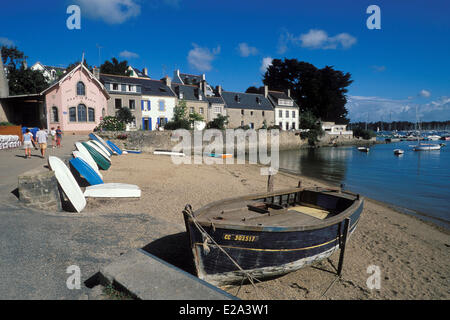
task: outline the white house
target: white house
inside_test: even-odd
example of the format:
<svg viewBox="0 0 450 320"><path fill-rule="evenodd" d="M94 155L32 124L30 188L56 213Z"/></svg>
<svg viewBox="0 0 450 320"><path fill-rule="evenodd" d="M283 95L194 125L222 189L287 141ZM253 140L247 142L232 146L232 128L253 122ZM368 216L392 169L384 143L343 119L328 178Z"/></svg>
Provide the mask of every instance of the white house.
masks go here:
<svg viewBox="0 0 450 320"><path fill-rule="evenodd" d="M53 82L58 79L58 75L59 76L65 75L66 71L66 68L60 67L46 66L42 64L42 63L38 61L29 69L34 70L38 70L43 72L43 74L46 78L49 83Z"/></svg>
<svg viewBox="0 0 450 320"><path fill-rule="evenodd" d="M277 91L269 91L267 86L264 86L264 92L265 96L270 100L273 106L274 110L274 123L279 126L283 130L299 130L299 106L295 102L290 96L290 91L288 88L287 92Z"/></svg>
<svg viewBox="0 0 450 320"><path fill-rule="evenodd" d="M170 86L170 78L167 77L162 80L142 80L145 81L142 88L141 105L142 129L145 130L154 130L163 127L168 121L172 120L174 113L174 109L176 105L176 97Z"/></svg>
<svg viewBox="0 0 450 320"><path fill-rule="evenodd" d="M347 130L347 125L337 124L334 123L336 122L322 122L321 125L322 125L322 129L326 134L335 135L353 135L353 131L351 130Z"/></svg>

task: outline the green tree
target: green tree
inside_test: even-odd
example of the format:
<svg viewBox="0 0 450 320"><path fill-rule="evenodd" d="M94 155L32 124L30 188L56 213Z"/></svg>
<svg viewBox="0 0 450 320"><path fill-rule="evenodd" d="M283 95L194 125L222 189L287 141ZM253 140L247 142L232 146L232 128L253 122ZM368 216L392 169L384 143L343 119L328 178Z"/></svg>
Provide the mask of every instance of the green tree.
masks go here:
<svg viewBox="0 0 450 320"><path fill-rule="evenodd" d="M81 61L77 61L68 65L66 69L66 73L65 74L61 74L62 76L70 72L71 71L81 63ZM87 60L85 60L84 59L83 64L86 68L92 72L93 68L87 63Z"/></svg>
<svg viewBox="0 0 450 320"><path fill-rule="evenodd" d="M125 107L121 108L116 112L116 117L117 119L125 124L128 124L133 122L135 118L129 108Z"/></svg>
<svg viewBox="0 0 450 320"><path fill-rule="evenodd" d="M225 128L228 124L229 120L229 116L225 116L221 114L218 114L216 118L209 122L208 121L207 128L210 129L217 129L224 130Z"/></svg>
<svg viewBox="0 0 450 320"><path fill-rule="evenodd" d="M319 141L319 137L323 135L322 127L320 121L316 117L310 109L301 114L299 125L301 129L307 129L310 131L301 133L301 137L304 139L308 139L308 145L315 145Z"/></svg>
<svg viewBox="0 0 450 320"><path fill-rule="evenodd" d="M191 129L191 125L189 121L186 116L187 111L186 102L185 100L180 100L177 105L177 106L174 107L174 114L172 120L165 124L164 127L165 130L169 130L184 129L189 130Z"/></svg>
<svg viewBox="0 0 450 320"><path fill-rule="evenodd" d="M9 86L9 91L10 95L34 94L42 92L48 85L42 72L37 70L32 70L24 66L27 56L15 46L13 47L1 46L2 62L8 71L7 74Z"/></svg>
<svg viewBox="0 0 450 320"><path fill-rule="evenodd" d="M190 122L192 127L194 126L194 122L199 121L204 121L204 120L203 116L198 113L194 111L195 112L189 113L189 122Z"/></svg>
<svg viewBox="0 0 450 320"><path fill-rule="evenodd" d="M178 121L186 118L187 109L186 102L185 100L180 100L177 105L177 106L174 107L174 110L173 121Z"/></svg>
<svg viewBox="0 0 450 320"><path fill-rule="evenodd" d="M110 61L106 60L100 67L100 72L106 74L130 76L132 71L128 70L128 61L124 60L120 62L114 57Z"/></svg>
<svg viewBox="0 0 450 320"><path fill-rule="evenodd" d="M300 107L301 112L311 111L315 117L325 121L331 121L344 124L348 123L347 116L348 112L345 107L347 101L346 96L348 86L353 82L349 73L344 73L329 66L319 69L312 64L294 59L274 59L264 75L263 84L268 85L271 90L280 90L291 89L291 95Z"/></svg>

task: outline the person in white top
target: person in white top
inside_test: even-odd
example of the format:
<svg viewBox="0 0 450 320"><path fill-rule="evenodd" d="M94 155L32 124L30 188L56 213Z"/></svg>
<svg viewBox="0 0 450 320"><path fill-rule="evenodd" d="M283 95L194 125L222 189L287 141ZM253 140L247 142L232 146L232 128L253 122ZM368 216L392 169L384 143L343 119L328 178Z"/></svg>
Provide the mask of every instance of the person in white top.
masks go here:
<svg viewBox="0 0 450 320"><path fill-rule="evenodd" d="M36 134L36 139L40 147L41 154L41 158L45 158L45 153L47 146L47 141L48 133L41 128L40 128L38 132Z"/></svg>
<svg viewBox="0 0 450 320"><path fill-rule="evenodd" d="M26 129L26 131L23 135L22 138L23 146L25 150L25 157L27 158L31 158L31 149L33 146L34 139L32 134L29 129Z"/></svg>
<svg viewBox="0 0 450 320"><path fill-rule="evenodd" d="M52 148L55 148L56 146L56 132L54 127L51 127L50 133L51 135L52 144Z"/></svg>

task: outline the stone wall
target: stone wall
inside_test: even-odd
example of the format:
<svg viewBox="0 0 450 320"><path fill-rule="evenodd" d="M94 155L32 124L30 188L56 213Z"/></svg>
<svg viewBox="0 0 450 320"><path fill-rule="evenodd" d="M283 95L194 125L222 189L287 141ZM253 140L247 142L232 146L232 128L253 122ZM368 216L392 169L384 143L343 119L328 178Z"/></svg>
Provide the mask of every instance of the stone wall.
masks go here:
<svg viewBox="0 0 450 320"><path fill-rule="evenodd" d="M139 149L145 152L152 152L157 149L171 150L180 143L181 139L174 134L175 131L136 131L132 132L97 132L102 138L111 140L122 149ZM296 149L308 143L307 141L301 139L299 133L292 131L279 131L279 150ZM226 142L226 135L225 131L217 131L218 134L222 134L222 138L224 145ZM247 152L249 149L249 138L246 136L244 148ZM267 148L271 151L271 137L269 134L267 140ZM191 134L191 146L194 146L194 131L189 131ZM203 147L209 145L213 138L203 142ZM124 140L117 138L124 135L128 136ZM235 151L238 146L235 138ZM206 130L201 132L205 134ZM224 154L227 150L223 150ZM171 140L173 136L174 141Z"/></svg>
<svg viewBox="0 0 450 320"><path fill-rule="evenodd" d="M18 177L18 184L19 200L23 205L31 207L35 209L49 211L61 211L62 209L60 194L58 187L58 183L54 174L54 172L46 168L38 168L25 172Z"/></svg>

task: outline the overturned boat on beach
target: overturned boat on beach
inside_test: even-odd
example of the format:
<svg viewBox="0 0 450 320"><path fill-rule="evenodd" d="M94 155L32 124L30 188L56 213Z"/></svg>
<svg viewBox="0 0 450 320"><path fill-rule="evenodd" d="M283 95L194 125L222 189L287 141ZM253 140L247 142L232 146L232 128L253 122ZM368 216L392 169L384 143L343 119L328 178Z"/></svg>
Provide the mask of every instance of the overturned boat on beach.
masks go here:
<svg viewBox="0 0 450 320"><path fill-rule="evenodd" d="M342 245L342 241L355 230L363 208L363 197L346 191L315 188L305 189L300 187L281 191L232 198L211 203L195 211L188 204L183 212L198 277L216 286L222 286L241 283L246 280L276 277L296 270L328 257Z"/></svg>

